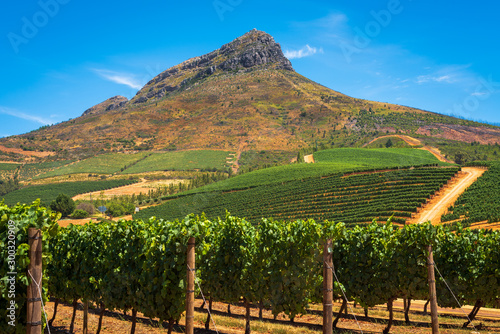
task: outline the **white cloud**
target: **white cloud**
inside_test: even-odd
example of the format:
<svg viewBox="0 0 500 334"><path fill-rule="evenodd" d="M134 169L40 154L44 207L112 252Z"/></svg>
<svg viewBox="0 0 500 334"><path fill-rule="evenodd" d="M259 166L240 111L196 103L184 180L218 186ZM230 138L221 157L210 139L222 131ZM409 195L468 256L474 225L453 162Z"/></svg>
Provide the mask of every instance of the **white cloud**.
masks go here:
<svg viewBox="0 0 500 334"><path fill-rule="evenodd" d="M426 83L429 82L435 82L442 83L440 82L448 83L452 83L457 82L449 75L436 76L430 75L423 75L417 77L417 83L420 84Z"/></svg>
<svg viewBox="0 0 500 334"><path fill-rule="evenodd" d="M136 79L133 75L126 73L122 73L104 69L93 69L93 71L101 77L109 81L119 84L125 85L138 90L142 88L140 81Z"/></svg>
<svg viewBox="0 0 500 334"><path fill-rule="evenodd" d="M284 54L288 59L302 58L305 57L311 56L319 52L319 53L323 53L323 49L321 48L317 49L316 47L312 47L307 44L304 47L299 50L286 50Z"/></svg>
<svg viewBox="0 0 500 334"><path fill-rule="evenodd" d="M448 65L450 66L445 66L436 70L432 74L421 75L416 78L415 82L418 84L423 84L433 82L439 83L454 84L473 84L475 79L468 69L471 65Z"/></svg>
<svg viewBox="0 0 500 334"><path fill-rule="evenodd" d="M44 125L48 125L54 123L42 117L31 115L9 108L4 107L0 107L0 113L8 115L25 120L35 122Z"/></svg>

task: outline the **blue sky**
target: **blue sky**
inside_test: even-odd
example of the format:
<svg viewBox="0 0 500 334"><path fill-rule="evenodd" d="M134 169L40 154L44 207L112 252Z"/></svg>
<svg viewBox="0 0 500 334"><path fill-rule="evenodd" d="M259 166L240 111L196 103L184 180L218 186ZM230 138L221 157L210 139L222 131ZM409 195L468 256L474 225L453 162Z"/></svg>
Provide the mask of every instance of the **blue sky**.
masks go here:
<svg viewBox="0 0 500 334"><path fill-rule="evenodd" d="M28 132L43 125L56 123L80 116L84 110L116 94L132 98L139 88L158 73L189 58L207 53L254 28L270 33L281 45L297 72L328 87L354 97L400 104L492 123L500 123L500 67L498 63L500 51L500 24L498 18L500 3L490 1L475 5L469 2L420 0L358 1L341 0L333 1L190 0L180 1L161 0L131 1L28 0L6 2L0 14L0 137Z"/></svg>

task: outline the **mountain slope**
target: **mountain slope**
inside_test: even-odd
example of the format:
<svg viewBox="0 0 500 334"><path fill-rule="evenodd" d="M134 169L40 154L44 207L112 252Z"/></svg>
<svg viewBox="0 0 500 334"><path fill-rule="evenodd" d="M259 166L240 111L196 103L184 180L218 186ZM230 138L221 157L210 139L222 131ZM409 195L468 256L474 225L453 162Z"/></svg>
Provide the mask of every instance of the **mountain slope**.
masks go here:
<svg viewBox="0 0 500 334"><path fill-rule="evenodd" d="M257 30L253 30L205 56L192 58L161 73L144 86L130 101L123 97L114 97L85 111L81 117L22 135L0 139L0 144L6 147L55 152L61 157L75 157L93 155L97 152L114 151L193 149L247 150L278 150L295 151L310 147L360 146L376 136L396 132L460 140L466 142L478 141L485 144L500 142L500 128L402 106L353 98L320 85L295 72L289 60L284 57L280 47L269 34Z"/></svg>

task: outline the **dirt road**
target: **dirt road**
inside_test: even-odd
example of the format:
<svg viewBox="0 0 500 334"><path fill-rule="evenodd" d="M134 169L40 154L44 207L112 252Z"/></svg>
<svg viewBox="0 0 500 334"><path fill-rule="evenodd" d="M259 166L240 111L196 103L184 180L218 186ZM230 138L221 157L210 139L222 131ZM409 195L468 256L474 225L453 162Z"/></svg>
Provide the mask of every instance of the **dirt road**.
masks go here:
<svg viewBox="0 0 500 334"><path fill-rule="evenodd" d="M462 168L463 173L459 175L454 184L447 188L438 196L433 199L423 206L423 208L417 216L409 220L409 223L422 223L430 220L433 224L437 224L441 222L441 217L451 205L455 203L459 196L487 170L485 169L474 167L466 167Z"/></svg>
<svg viewBox="0 0 500 334"><path fill-rule="evenodd" d="M372 140L363 146L364 147L365 147L376 141L380 139L386 138L395 137L399 138L403 140L408 144L411 146L414 146L423 145L421 141L415 138L405 135L399 135L393 134L395 135L387 135L378 137Z"/></svg>
<svg viewBox="0 0 500 334"><path fill-rule="evenodd" d="M133 195L131 194L139 195L140 193L147 194L149 190L154 190L155 188L168 186L171 184L177 185L178 183L185 182L184 180L156 180L158 181L142 179L140 182L125 186L110 189L102 191L97 191L89 193L81 194L74 196L72 200L90 200L91 198L96 199L101 197L101 193L103 194L103 198L107 199L111 198L115 196L128 195Z"/></svg>
<svg viewBox="0 0 500 334"><path fill-rule="evenodd" d="M405 135L398 135L394 134L396 135L391 135L381 136L376 138L372 140L368 143L362 146L365 147L369 145L377 140L385 138L394 137L400 138L401 139L405 141L408 145L413 146L419 146L424 144L419 140L415 138ZM424 146L419 149L425 150L429 152L434 155L437 159L443 162L452 163L454 162L449 160L440 152L438 148L430 146Z"/></svg>

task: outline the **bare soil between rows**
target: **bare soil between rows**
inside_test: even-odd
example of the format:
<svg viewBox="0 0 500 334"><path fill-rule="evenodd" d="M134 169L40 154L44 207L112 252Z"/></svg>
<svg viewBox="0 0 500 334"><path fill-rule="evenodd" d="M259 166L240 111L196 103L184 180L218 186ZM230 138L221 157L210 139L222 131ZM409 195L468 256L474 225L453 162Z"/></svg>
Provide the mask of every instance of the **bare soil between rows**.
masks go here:
<svg viewBox="0 0 500 334"><path fill-rule="evenodd" d="M275 319L269 310L263 310L263 322L258 321L258 307L252 307L251 314L252 333L322 333L322 318L321 305L312 305L311 309L307 314L299 316L291 323L288 317L281 314ZM386 305L379 305L369 310L369 317L364 317L362 308L358 307L349 309L349 316L342 315L336 333L381 333L387 324ZM413 301L410 313L411 324L405 324L402 311L403 305L402 299L394 302L395 322L390 332L395 334L410 333L419 334L430 333L430 316L422 313L424 301ZM219 333L244 333L244 315L245 309L242 304L231 305L231 314L226 313L228 304L213 302L212 314L215 318L215 324ZM464 330L460 327L465 320L462 310L439 308L440 320L440 333L446 334L471 333L472 326ZM101 333L118 334L130 332L131 322L130 311L126 314L119 312L105 311ZM477 319L472 323L483 328L479 333L500 333L500 310L483 308L479 311ZM72 311L72 306L68 304L59 304L56 319L51 330L52 333L69 333ZM168 324L164 322L161 328L158 319L149 319L138 313L136 333L167 333ZM201 308L203 302L200 298L195 301L195 333L216 333L212 322L209 330L205 330L205 322L207 315L206 308ZM99 310L89 310L89 333L96 333L99 316ZM83 305L79 304L73 333L82 333L83 323ZM185 333L185 320L183 316L178 325L174 326L173 333ZM52 317L54 305L53 300L46 305L48 319ZM336 316L341 304L334 302L334 317ZM463 312L470 312L472 306L466 306ZM352 314L352 310L356 316L355 320Z"/></svg>

